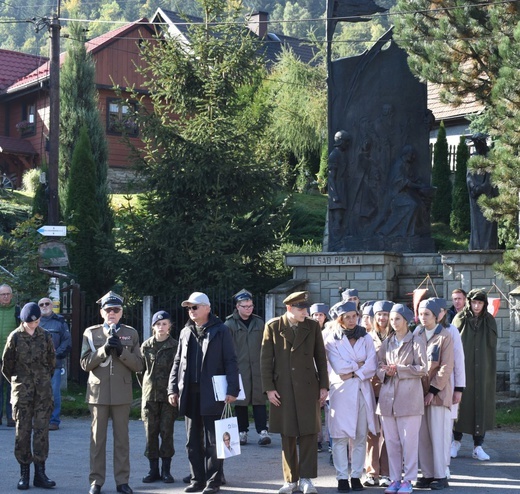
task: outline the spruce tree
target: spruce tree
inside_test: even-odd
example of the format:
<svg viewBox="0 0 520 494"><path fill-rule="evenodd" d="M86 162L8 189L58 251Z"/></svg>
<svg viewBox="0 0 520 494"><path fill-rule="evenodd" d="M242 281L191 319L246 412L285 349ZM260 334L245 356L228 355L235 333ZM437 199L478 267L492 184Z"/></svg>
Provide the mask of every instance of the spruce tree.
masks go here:
<svg viewBox="0 0 520 494"><path fill-rule="evenodd" d="M458 235L465 235L470 233L471 224L470 217L470 202L466 179L467 171L467 164L469 157L469 149L467 145L465 136L461 136L457 147L456 162L456 168L453 189L452 208L450 220L450 226L452 231Z"/></svg>
<svg viewBox="0 0 520 494"><path fill-rule="evenodd" d="M66 58L61 68L60 83L60 144L59 151L60 173L60 197L65 200L69 187L70 171L73 153L82 126L86 125L91 147L94 163L96 167L95 182L95 194L99 215L96 250L99 255L96 264L99 280L99 286L109 288L113 284L115 275L114 258L115 247L113 234L114 222L113 212L111 207L107 180L108 162L108 149L104 127L100 117L98 106L98 95L95 82L95 65L85 46L85 31L79 23L71 23L70 28L71 39ZM68 224L69 218L64 219Z"/></svg>
<svg viewBox="0 0 520 494"><path fill-rule="evenodd" d="M137 167L145 189L140 208L131 207L120 215L121 248L126 252L125 275L127 286L139 294L170 293L180 287L187 289L215 286L251 286L260 274L258 267L265 251L277 242L277 234L283 230L279 221L281 208L277 202L278 178L275 166L258 147L269 124L269 111L258 103L257 97L264 72L252 38L246 29L237 22L242 17L239 11L227 6L225 0L204 0L200 2L204 12L203 23L187 26L190 49L174 38L160 43L144 43L142 47L143 71L153 104L153 113L147 114L143 105L137 118L144 147L136 151Z"/></svg>
<svg viewBox="0 0 520 494"><path fill-rule="evenodd" d="M432 175L432 185L438 188L432 204L431 213L432 221L439 222L449 225L450 221L452 194L452 186L450 178L451 173L449 163L448 145L444 123L441 123L434 148Z"/></svg>
<svg viewBox="0 0 520 494"><path fill-rule="evenodd" d="M96 197L96 169L87 127L85 124L81 129L72 157L69 173L68 188L66 196L66 214L71 239L76 245L69 247L69 255L70 267L77 281L86 293L88 302L94 302L106 287L100 287L98 266L97 241L101 219L101 209Z"/></svg>

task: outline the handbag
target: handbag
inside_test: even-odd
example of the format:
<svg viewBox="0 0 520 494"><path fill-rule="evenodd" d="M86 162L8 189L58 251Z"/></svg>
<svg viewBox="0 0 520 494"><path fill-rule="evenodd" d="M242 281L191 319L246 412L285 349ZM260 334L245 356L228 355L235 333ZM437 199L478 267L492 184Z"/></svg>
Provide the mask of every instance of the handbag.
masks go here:
<svg viewBox="0 0 520 494"><path fill-rule="evenodd" d="M217 452L217 458L224 459L239 455L241 454L238 425L237 418L233 416L231 406L229 403L225 403L221 418L221 419L215 421L215 437Z"/></svg>

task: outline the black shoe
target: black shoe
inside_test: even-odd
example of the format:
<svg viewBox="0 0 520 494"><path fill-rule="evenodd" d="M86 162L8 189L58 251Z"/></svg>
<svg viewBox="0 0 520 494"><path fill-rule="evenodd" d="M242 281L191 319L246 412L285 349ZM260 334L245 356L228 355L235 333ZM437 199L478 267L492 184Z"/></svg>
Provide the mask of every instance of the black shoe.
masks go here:
<svg viewBox="0 0 520 494"><path fill-rule="evenodd" d="M338 492L350 492L350 487L349 480L347 479L339 479L338 482L338 486L337 488Z"/></svg>
<svg viewBox="0 0 520 494"><path fill-rule="evenodd" d="M182 479L184 483L189 484L191 483L191 475L191 474L184 477L182 478L184 479Z"/></svg>
<svg viewBox="0 0 520 494"><path fill-rule="evenodd" d="M150 469L148 473L145 477L142 478L142 482L145 483L152 483L156 481L161 479L161 475L159 471L159 460L157 459L150 459L149 461Z"/></svg>
<svg viewBox="0 0 520 494"><path fill-rule="evenodd" d="M202 492L202 494L214 494L218 492L219 492L220 488L221 487L215 486L206 486Z"/></svg>
<svg viewBox="0 0 520 494"><path fill-rule="evenodd" d="M445 478L435 479L430 483L430 489L435 490L442 490L449 487L449 483L446 477Z"/></svg>
<svg viewBox="0 0 520 494"><path fill-rule="evenodd" d="M96 484L92 484L89 490L89 494L100 494L101 492L101 486L100 486Z"/></svg>
<svg viewBox="0 0 520 494"><path fill-rule="evenodd" d="M56 487L56 482L48 478L45 472L45 463L34 463L35 470L33 482L33 486L46 489L50 489Z"/></svg>
<svg viewBox="0 0 520 494"><path fill-rule="evenodd" d="M120 492L124 494L133 494L133 491L128 484L121 484L116 487L117 492Z"/></svg>
<svg viewBox="0 0 520 494"><path fill-rule="evenodd" d="M29 489L30 477L30 464L20 464L21 477L20 478L17 485L17 489L21 490L25 490Z"/></svg>
<svg viewBox="0 0 520 494"><path fill-rule="evenodd" d="M414 487L422 489L425 489L430 488L430 484L434 481L434 478L430 478L420 477L416 482Z"/></svg>
<svg viewBox="0 0 520 494"><path fill-rule="evenodd" d="M360 491L364 490L364 488L359 478L352 478L351 476L350 483L351 481L352 490L355 491Z"/></svg>
<svg viewBox="0 0 520 494"><path fill-rule="evenodd" d="M191 482L189 486L188 486L183 490L186 492L202 492L205 488L205 484L199 482L193 481L195 482Z"/></svg>

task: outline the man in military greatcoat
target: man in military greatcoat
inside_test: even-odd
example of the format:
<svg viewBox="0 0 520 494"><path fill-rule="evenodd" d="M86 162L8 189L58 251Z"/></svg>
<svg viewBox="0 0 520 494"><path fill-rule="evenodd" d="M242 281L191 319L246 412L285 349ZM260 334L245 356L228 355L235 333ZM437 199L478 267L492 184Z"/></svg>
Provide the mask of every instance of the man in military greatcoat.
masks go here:
<svg viewBox="0 0 520 494"><path fill-rule="evenodd" d="M321 428L320 407L325 403L329 385L326 356L321 330L318 322L308 317L308 309L310 305L308 291L294 292L284 299L286 313L267 322L264 331L261 354L262 385L270 403L269 428L271 432L281 433L283 471L285 483L278 494L290 494L298 490L306 494L318 493L310 478L317 478L317 435ZM297 450L299 444L299 455Z"/></svg>
<svg viewBox="0 0 520 494"><path fill-rule="evenodd" d="M84 332L80 364L83 370L89 372L86 398L92 418L90 450L90 484L89 494L99 494L105 481L106 465L106 442L108 419L112 417L112 423L114 446L114 475L118 492L125 494L132 494L133 492L128 483L130 474L129 451L129 433L128 426L132 394L132 372L141 372L143 365L138 334L134 328L119 323L123 313L123 298L111 291L100 299L101 313L104 323L87 328Z"/></svg>

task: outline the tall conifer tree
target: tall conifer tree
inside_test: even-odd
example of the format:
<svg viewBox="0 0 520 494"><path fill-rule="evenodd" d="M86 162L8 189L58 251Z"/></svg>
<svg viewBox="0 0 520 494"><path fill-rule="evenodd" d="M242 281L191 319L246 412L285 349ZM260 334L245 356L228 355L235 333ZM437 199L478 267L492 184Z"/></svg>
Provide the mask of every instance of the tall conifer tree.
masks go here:
<svg viewBox="0 0 520 494"><path fill-rule="evenodd" d="M451 173L449 163L448 144L445 127L443 121L441 123L434 148L434 153L432 173L432 185L438 188L432 205L431 212L432 220L449 225L450 219L452 196L452 186L450 178Z"/></svg>
<svg viewBox="0 0 520 494"><path fill-rule="evenodd" d="M456 162L456 168L453 189L452 208L450 220L450 226L453 232L459 235L469 234L471 226L470 211L470 202L466 179L467 171L467 164L469 157L469 149L467 145L465 136L461 136L457 147Z"/></svg>

